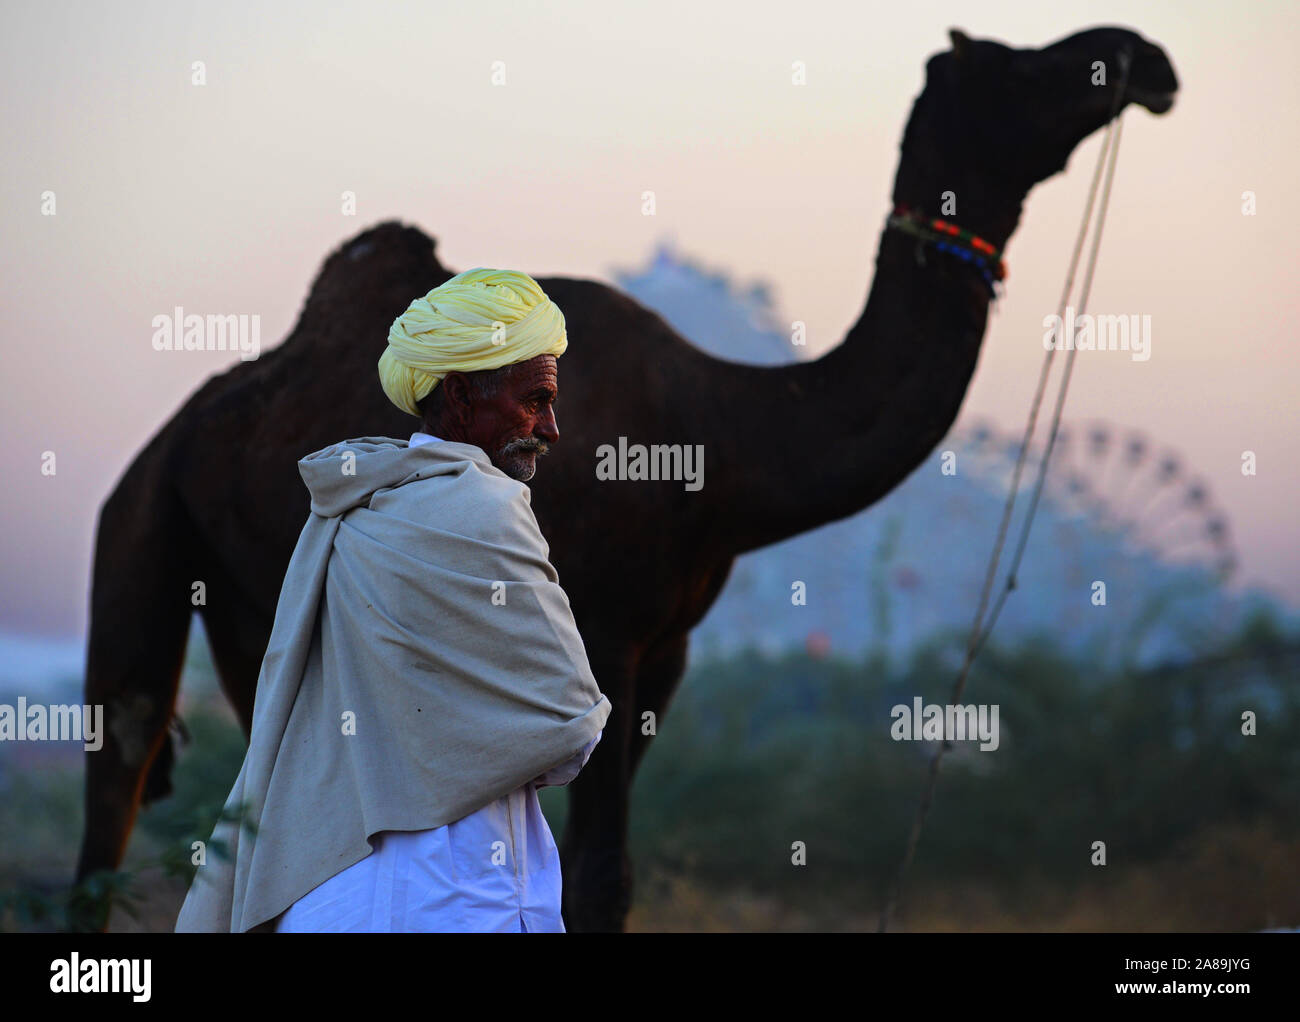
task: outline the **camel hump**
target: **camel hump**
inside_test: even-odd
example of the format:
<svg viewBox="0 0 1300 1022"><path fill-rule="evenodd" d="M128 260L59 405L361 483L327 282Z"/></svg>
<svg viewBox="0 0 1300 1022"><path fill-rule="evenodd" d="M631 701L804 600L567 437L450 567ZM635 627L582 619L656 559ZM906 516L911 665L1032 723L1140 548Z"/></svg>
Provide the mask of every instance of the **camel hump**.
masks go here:
<svg viewBox="0 0 1300 1022"><path fill-rule="evenodd" d="M376 259L403 258L439 265L436 254L437 240L417 227L394 220L382 222L366 229L339 245L327 258L317 279L317 284L334 272L338 272L340 265L348 272L356 272L357 264L365 264Z"/></svg>
<svg viewBox="0 0 1300 1022"><path fill-rule="evenodd" d="M311 296L320 292L335 293L342 287L355 287L359 280L390 273L395 270L417 267L427 272L451 274L440 263L436 255L437 240L417 227L394 220L382 222L366 229L341 244L327 256L312 285Z"/></svg>
<svg viewBox="0 0 1300 1022"><path fill-rule="evenodd" d="M452 271L442 265L436 255L437 240L417 227L396 221L388 221L369 227L342 243L327 256L313 281L297 325L283 346L293 349L300 344L313 347L354 344L359 336L383 346L388 326L413 300L453 276Z"/></svg>

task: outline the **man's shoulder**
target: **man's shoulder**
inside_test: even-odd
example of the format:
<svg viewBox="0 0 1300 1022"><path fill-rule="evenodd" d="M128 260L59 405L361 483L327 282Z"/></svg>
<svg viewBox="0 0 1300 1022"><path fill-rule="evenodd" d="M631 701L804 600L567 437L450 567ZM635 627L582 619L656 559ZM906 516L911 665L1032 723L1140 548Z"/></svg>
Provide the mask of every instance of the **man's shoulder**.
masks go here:
<svg viewBox="0 0 1300 1022"><path fill-rule="evenodd" d="M482 540L495 542L527 540L530 544L541 538L531 507L530 491L526 485L495 470L486 470L474 461L467 461L454 472L441 472L412 478L400 486L376 495L371 504L371 510L395 514L416 523Z"/></svg>

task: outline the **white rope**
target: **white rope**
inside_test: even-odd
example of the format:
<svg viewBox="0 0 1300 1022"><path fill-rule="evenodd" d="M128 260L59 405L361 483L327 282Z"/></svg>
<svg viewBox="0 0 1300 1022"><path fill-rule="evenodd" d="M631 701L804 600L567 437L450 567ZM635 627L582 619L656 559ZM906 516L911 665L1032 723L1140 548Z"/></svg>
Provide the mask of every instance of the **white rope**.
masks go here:
<svg viewBox="0 0 1300 1022"><path fill-rule="evenodd" d="M959 704L973 661L983 647L1011 591L1017 586L1016 578L1045 481L1048 465L1056 440L1077 350L1071 335L1062 379L1058 390L1049 439L1041 459L1030 506L1002 592L985 627L985 616L1017 496L1021 475L1037 421L1056 347L1046 352L1007 499L990 560L965 655L950 698L950 705ZM1089 228L1103 164L1107 169L1097 224L1081 294L1078 316L1083 316L1091 289L1118 151L1122 118L1118 112L1131 64L1130 54L1123 50L1119 55L1121 74L1102 147L1093 176L1083 217L1058 306L1058 320L1063 323L1083 244ZM886 932L901 895L932 799L943 754L952 747L946 739L937 749L931 763L900 867L878 922L878 932Z"/></svg>

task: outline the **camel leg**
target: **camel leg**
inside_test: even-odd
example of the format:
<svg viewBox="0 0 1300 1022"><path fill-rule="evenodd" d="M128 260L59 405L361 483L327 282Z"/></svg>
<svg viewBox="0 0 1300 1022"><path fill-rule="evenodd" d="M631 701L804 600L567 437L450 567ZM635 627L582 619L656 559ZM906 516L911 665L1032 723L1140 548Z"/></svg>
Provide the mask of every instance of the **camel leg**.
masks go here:
<svg viewBox="0 0 1300 1022"><path fill-rule="evenodd" d="M147 472L129 475L103 507L98 528L92 595L84 702L103 707L102 746L86 752L85 829L76 870L77 882L100 870L117 870L143 797L158 797L168 792L168 777L152 775L150 769L167 740L193 608L181 550L186 520L183 511L165 488L154 486ZM68 922L71 927L101 929L106 925L110 905L76 909ZM165 756L158 761L164 766L171 760Z"/></svg>
<svg viewBox="0 0 1300 1022"><path fill-rule="evenodd" d="M626 852L629 782L627 768L630 732L637 718L627 699L634 690L635 653L626 647L604 649L589 641L586 646L593 673L612 707L601 738L585 767L569 785L569 809L560 850L562 877L562 915L568 932L622 932L631 900L632 872Z"/></svg>
<svg viewBox="0 0 1300 1022"><path fill-rule="evenodd" d="M629 785L645 754L653 742L655 736L643 734L641 725L642 715L647 711L653 712L657 730L662 727L668 706L683 676L687 659L688 635L684 633L663 640L650 648L640 662L636 685L637 697L636 722L632 731L629 761Z"/></svg>
<svg viewBox="0 0 1300 1022"><path fill-rule="evenodd" d="M252 608L225 576L214 572L209 584L207 605L202 612L203 623L222 689L234 710L247 741L250 736L256 688L273 624Z"/></svg>
<svg viewBox="0 0 1300 1022"><path fill-rule="evenodd" d="M635 771L653 738L640 733L644 712L653 711L658 728L685 667L688 637L684 634L666 639L650 649L631 666L628 654L605 661L591 658L594 675L614 705L601 740L586 767L570 785L569 815L561 848L565 926L571 932L623 932L633 896L633 864L626 850L630 787ZM616 695L622 692L636 692L631 700ZM594 647L588 643L589 658Z"/></svg>

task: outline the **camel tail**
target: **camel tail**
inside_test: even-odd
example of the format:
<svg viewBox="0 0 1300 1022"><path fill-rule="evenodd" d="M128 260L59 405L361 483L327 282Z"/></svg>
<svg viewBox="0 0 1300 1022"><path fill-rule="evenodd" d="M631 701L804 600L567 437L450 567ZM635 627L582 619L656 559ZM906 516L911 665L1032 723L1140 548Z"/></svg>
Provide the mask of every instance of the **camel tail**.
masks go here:
<svg viewBox="0 0 1300 1022"><path fill-rule="evenodd" d="M167 473L160 436L131 465L101 509L96 534L83 702L103 708L100 747L86 750L85 828L76 871L77 882L97 871L118 869L139 808L170 793L174 751L169 733L192 615L190 556L194 542L190 519Z"/></svg>

